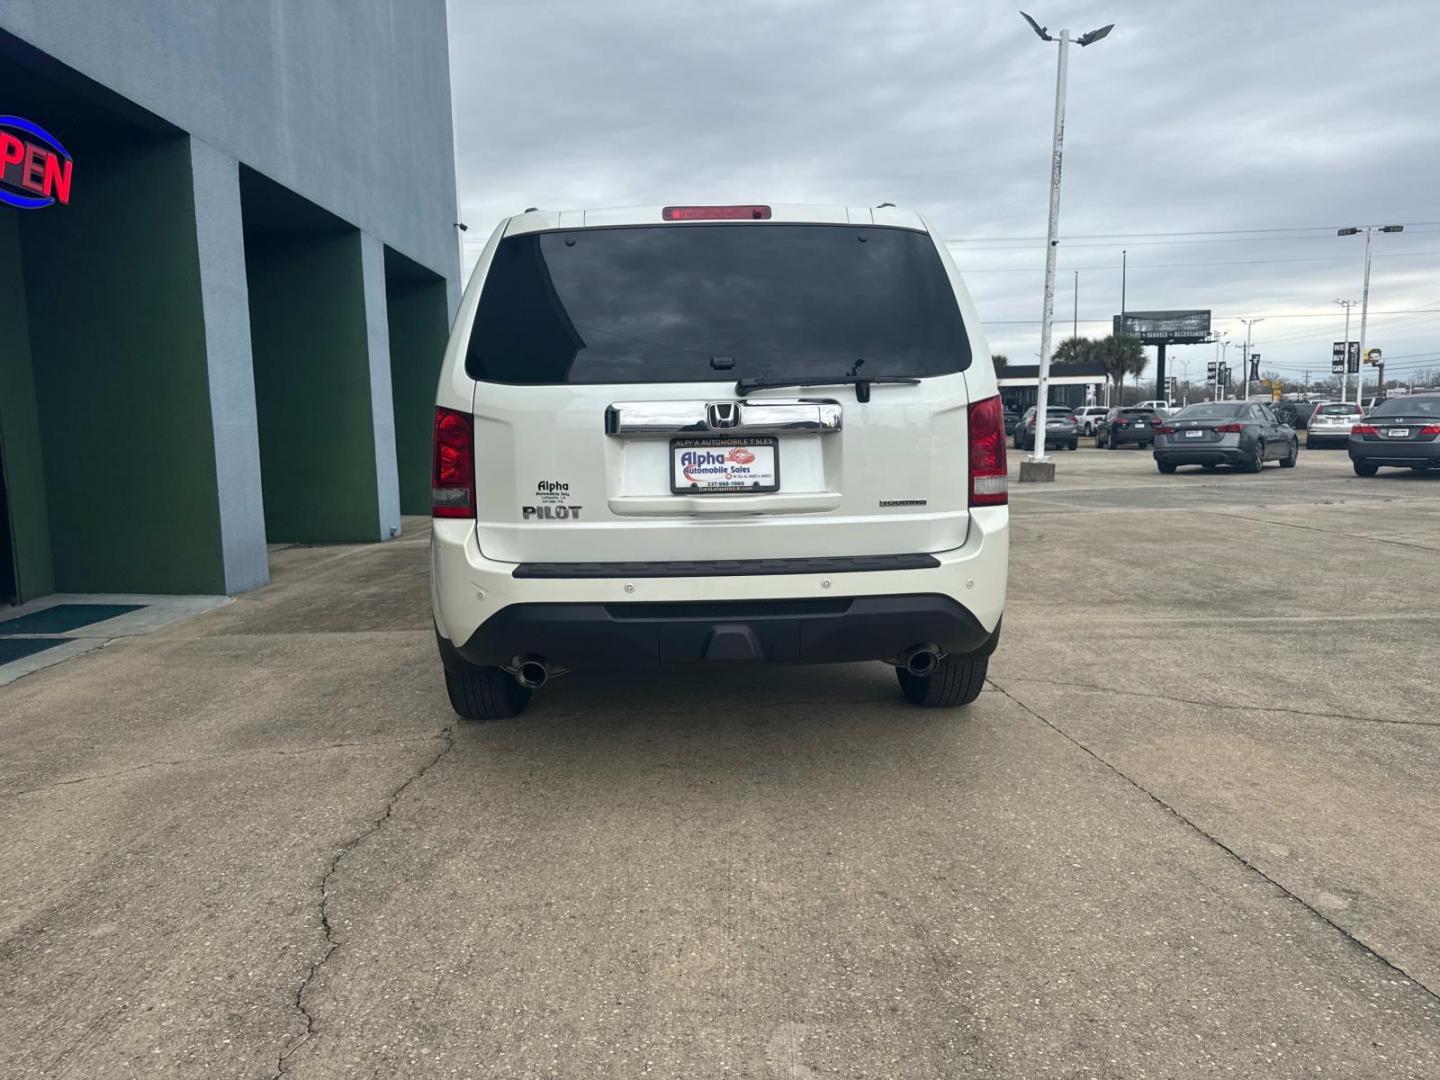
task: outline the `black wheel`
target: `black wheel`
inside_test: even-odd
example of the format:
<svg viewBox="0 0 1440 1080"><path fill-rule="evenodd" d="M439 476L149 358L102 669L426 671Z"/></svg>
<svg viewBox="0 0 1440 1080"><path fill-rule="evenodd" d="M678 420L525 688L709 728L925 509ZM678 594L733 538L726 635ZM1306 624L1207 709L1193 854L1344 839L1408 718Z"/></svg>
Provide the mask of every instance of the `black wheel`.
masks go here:
<svg viewBox="0 0 1440 1080"><path fill-rule="evenodd" d="M445 670L446 688L452 707L458 716L467 721L485 721L512 718L523 712L529 703L533 691L519 685L512 675L499 668L489 667L475 667L459 671Z"/></svg>
<svg viewBox="0 0 1440 1080"><path fill-rule="evenodd" d="M1291 442L1287 456L1279 461L1282 468L1294 468L1298 460L1298 452L1299 448L1298 439Z"/></svg>
<svg viewBox="0 0 1440 1080"><path fill-rule="evenodd" d="M1217 465L1213 463L1202 464L1202 469L1207 472L1213 472L1217 469Z"/></svg>
<svg viewBox="0 0 1440 1080"><path fill-rule="evenodd" d="M948 708L970 704L980 695L988 669L988 658L966 659L946 656L940 660L933 674L926 676L914 676L902 668L895 669L904 696L914 705L929 708Z"/></svg>
<svg viewBox="0 0 1440 1080"><path fill-rule="evenodd" d="M1364 477L1374 477L1378 472L1378 466L1373 463L1361 460L1355 460L1353 463L1354 472L1359 476Z"/></svg>
<svg viewBox="0 0 1440 1080"><path fill-rule="evenodd" d="M1110 450L1117 450L1121 449L1112 432L1107 438L1106 443L1106 448Z"/></svg>
<svg viewBox="0 0 1440 1080"><path fill-rule="evenodd" d="M1242 470L1248 473L1258 473L1262 471L1264 461L1263 452L1263 448L1257 443L1250 458L1241 465Z"/></svg>
<svg viewBox="0 0 1440 1080"><path fill-rule="evenodd" d="M1157 461L1158 471L1163 474L1175 474L1177 466L1176 463L1160 457Z"/></svg>

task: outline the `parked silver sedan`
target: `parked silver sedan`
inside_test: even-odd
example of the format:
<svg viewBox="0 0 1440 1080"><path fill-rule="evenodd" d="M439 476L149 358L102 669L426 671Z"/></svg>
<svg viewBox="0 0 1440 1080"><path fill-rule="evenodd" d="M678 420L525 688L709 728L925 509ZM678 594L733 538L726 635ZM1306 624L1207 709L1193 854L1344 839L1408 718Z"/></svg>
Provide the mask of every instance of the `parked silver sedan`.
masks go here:
<svg viewBox="0 0 1440 1080"><path fill-rule="evenodd" d="M1357 403L1326 402L1318 406L1310 417L1306 439L1306 448L1343 447L1347 445L1351 426L1362 419L1363 411Z"/></svg>
<svg viewBox="0 0 1440 1080"><path fill-rule="evenodd" d="M1375 475L1381 466L1409 468L1416 471L1440 469L1440 395L1415 395L1388 399L1377 406L1374 411L1352 427L1348 440L1348 451L1356 474L1367 477Z"/></svg>

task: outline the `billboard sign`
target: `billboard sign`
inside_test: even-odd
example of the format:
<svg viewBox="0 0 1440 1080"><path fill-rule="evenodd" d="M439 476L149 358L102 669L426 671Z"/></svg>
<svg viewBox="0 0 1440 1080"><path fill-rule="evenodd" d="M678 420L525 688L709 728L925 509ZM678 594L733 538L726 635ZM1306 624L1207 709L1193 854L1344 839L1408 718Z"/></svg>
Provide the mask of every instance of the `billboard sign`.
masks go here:
<svg viewBox="0 0 1440 1080"><path fill-rule="evenodd" d="M35 123L16 116L0 115L0 203L20 209L40 209L56 204L69 204L73 162L69 153L59 140Z"/></svg>
<svg viewBox="0 0 1440 1080"><path fill-rule="evenodd" d="M1150 345L1169 344L1191 344L1209 341L1211 330L1211 310L1191 310L1146 311L1142 312L1129 311L1113 317L1113 334L1125 334L1139 338L1142 344Z"/></svg>

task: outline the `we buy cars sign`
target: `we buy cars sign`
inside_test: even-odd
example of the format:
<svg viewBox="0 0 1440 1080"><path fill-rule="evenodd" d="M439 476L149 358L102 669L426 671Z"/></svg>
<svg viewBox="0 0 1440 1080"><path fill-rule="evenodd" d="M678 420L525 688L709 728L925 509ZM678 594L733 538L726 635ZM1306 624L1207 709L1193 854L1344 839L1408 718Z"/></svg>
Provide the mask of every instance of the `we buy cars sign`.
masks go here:
<svg viewBox="0 0 1440 1080"><path fill-rule="evenodd" d="M22 209L39 209L56 204L69 204L73 165L72 157L59 140L35 123L16 116L0 116L0 203Z"/></svg>

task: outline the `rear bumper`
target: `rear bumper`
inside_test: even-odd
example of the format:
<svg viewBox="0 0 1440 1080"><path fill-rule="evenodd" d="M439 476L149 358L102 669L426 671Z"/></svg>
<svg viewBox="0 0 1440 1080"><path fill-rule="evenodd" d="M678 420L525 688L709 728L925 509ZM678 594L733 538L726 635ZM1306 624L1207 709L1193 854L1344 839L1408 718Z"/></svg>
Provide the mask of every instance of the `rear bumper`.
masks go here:
<svg viewBox="0 0 1440 1080"><path fill-rule="evenodd" d="M1152 442L1157 436L1154 431L1149 429L1138 431L1131 429L1112 429L1108 435L1109 441L1115 445L1123 445L1129 443L1139 444Z"/></svg>
<svg viewBox="0 0 1440 1080"><path fill-rule="evenodd" d="M807 664L895 659L913 645L934 645L949 655L988 656L998 644L1000 627L988 632L965 607L947 595L908 595L804 600L589 604L517 604L501 610L459 645L439 638L442 660L450 667L461 661L483 666L511 667L518 656L538 656L556 667L590 669L643 668L675 663L750 661Z"/></svg>
<svg viewBox="0 0 1440 1080"><path fill-rule="evenodd" d="M1219 447L1186 449L1157 446L1152 453L1157 462L1162 460L1177 465L1243 465L1252 460L1252 451L1231 447Z"/></svg>
<svg viewBox="0 0 1440 1080"><path fill-rule="evenodd" d="M1333 446L1344 446L1349 442L1350 436L1348 429L1340 430L1319 430L1312 428L1307 430L1306 437L1306 447Z"/></svg>
<svg viewBox="0 0 1440 1080"><path fill-rule="evenodd" d="M508 667L517 654L535 653L564 668L636 662L650 664L686 659L719 658L726 648L748 648L755 659L812 662L892 658L910 645L935 643L947 651L970 653L982 649L1001 623L1008 573L1008 507L973 508L965 544L952 550L931 553L931 565L909 568L718 575L699 573L679 576L525 577L515 574L521 564L490 561L479 551L474 522L434 519L431 544L432 608L441 643L471 662ZM724 634L712 654L710 640L721 626L746 628Z"/></svg>
<svg viewBox="0 0 1440 1080"><path fill-rule="evenodd" d="M1440 439L1428 442L1390 442L1382 440L1368 441L1351 437L1348 441L1347 449L1351 460L1382 466L1440 468Z"/></svg>

